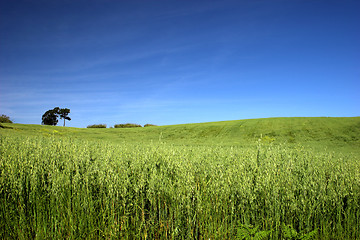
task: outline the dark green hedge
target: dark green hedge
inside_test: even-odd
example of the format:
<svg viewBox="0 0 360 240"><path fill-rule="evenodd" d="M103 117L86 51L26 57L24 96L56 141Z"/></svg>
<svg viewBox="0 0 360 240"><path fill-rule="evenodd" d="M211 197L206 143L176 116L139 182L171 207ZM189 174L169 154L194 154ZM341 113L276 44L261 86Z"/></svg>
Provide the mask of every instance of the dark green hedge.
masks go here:
<svg viewBox="0 0 360 240"><path fill-rule="evenodd" d="M105 128L108 126L105 124L94 124L92 125L88 125L87 128Z"/></svg>
<svg viewBox="0 0 360 240"><path fill-rule="evenodd" d="M114 128L131 128L138 127L142 127L141 125L132 123L126 123L124 124L118 124L114 125Z"/></svg>

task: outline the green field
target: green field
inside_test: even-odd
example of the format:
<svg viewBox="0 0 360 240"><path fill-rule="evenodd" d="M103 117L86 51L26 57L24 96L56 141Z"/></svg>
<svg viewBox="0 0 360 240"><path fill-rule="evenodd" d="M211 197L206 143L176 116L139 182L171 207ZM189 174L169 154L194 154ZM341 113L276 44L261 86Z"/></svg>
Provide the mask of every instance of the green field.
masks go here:
<svg viewBox="0 0 360 240"><path fill-rule="evenodd" d="M322 150L326 147L346 152L353 151L359 151L360 143L360 117L344 118L331 118L324 117L320 118L277 118L255 119L204 123L196 124L187 124L140 128L118 129L112 128L102 129L72 128L66 127L13 124L2 124L14 128L12 129L0 129L2 135L8 134L12 135L31 136L47 136L54 135L58 137L69 137L84 140L102 140L114 143L149 143L162 142L179 145L210 145L244 146L246 147L257 144L259 138L263 138L263 142L272 142L275 144L281 144L285 143L307 145L305 146L315 148Z"/></svg>
<svg viewBox="0 0 360 240"><path fill-rule="evenodd" d="M264 235L264 239L330 239L360 239L360 117L348 118L279 118L257 119L125 129L90 129L14 124L2 124L0 131L0 207L1 211L0 228L0 239L214 239L257 239L252 237Z"/></svg>

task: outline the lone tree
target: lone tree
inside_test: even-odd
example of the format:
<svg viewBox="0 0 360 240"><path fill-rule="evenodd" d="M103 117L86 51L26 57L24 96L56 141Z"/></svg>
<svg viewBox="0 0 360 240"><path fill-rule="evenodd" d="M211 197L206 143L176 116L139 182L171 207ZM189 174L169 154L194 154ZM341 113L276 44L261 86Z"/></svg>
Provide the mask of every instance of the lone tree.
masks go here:
<svg viewBox="0 0 360 240"><path fill-rule="evenodd" d="M62 126L65 126L65 120L66 120L70 121L71 119L72 118L68 117L69 112L70 114L70 109L65 108L63 109L59 109L58 113L60 117L60 119L64 119L64 125Z"/></svg>
<svg viewBox="0 0 360 240"><path fill-rule="evenodd" d="M58 118L64 119L64 127L65 125L65 120L69 120L70 122L71 118L67 116L70 112L70 109L65 108L63 109L58 108L60 107L55 107L54 109L46 111L43 115L42 118L42 124L47 125L53 125L53 126L57 125L58 121Z"/></svg>
<svg viewBox="0 0 360 240"><path fill-rule="evenodd" d="M45 125L50 125L54 126L57 125L58 121L57 109L59 108L54 108L54 109L46 111L43 115L42 118L42 124Z"/></svg>

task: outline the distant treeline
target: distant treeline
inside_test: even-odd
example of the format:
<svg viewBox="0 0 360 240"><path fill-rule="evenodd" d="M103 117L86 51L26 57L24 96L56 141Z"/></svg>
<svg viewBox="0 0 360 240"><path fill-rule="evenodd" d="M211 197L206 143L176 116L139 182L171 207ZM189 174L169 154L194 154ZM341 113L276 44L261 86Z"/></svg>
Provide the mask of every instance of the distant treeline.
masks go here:
<svg viewBox="0 0 360 240"><path fill-rule="evenodd" d="M116 124L115 123L114 128L130 128L141 127L143 126L140 126L142 125L131 123L127 123L123 124ZM107 128L107 125L105 124L95 124L91 125L88 125L87 128ZM142 127L144 127L156 126L157 125L151 124L146 124Z"/></svg>
<svg viewBox="0 0 360 240"><path fill-rule="evenodd" d="M88 125L87 128L107 128L107 125L105 124L94 124L92 125Z"/></svg>

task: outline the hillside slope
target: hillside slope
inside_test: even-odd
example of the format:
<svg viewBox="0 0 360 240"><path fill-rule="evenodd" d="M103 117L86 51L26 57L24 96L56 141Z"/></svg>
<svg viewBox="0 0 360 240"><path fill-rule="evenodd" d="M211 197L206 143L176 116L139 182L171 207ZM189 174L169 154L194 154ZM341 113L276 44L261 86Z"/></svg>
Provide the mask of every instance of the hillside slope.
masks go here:
<svg viewBox="0 0 360 240"><path fill-rule="evenodd" d="M116 129L112 128L104 129L84 129L80 128L44 126L38 125L8 124L3 124L4 126L13 128L0 128L0 134L8 134L56 136L66 136L80 138L90 140L104 140L117 143L126 142L164 142L174 144L219 145L241 145L243 146L256 144L260 138L262 143L271 143L275 144L288 143L331 148L336 147L356 149L360 149L360 117L291 117L289 118L274 118L252 119L228 121L203 123L174 125L141 128L123 129Z"/></svg>
<svg viewBox="0 0 360 240"><path fill-rule="evenodd" d="M207 144L217 143L218 144L243 145L256 144L260 138L263 143L272 143L276 144L283 143L299 144L322 148L326 147L330 148L337 147L360 149L360 117L343 118L345 117L336 118L318 117L319 118L305 117L291 118L275 118L253 119L207 123L166 126L158 129L162 134L164 140L169 140L174 141L182 139L186 142L192 143Z"/></svg>

